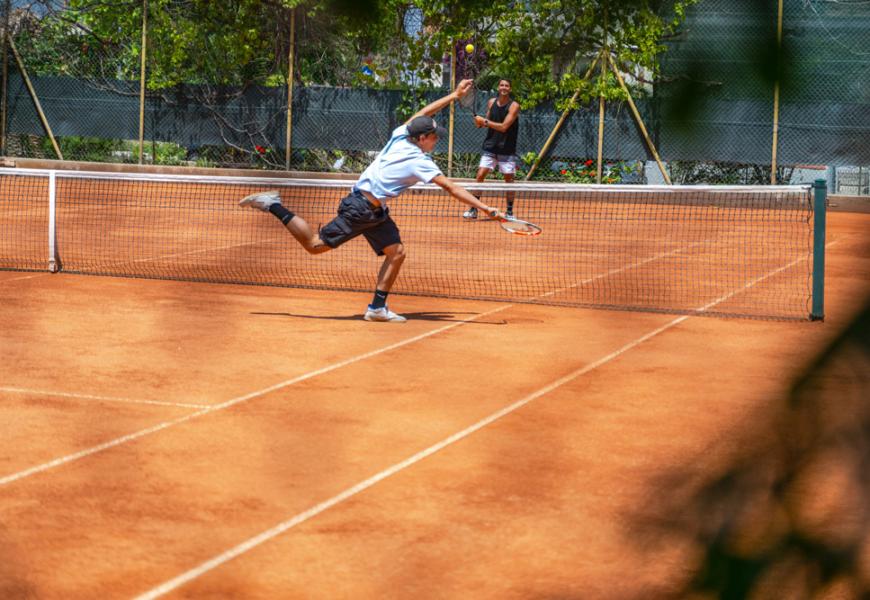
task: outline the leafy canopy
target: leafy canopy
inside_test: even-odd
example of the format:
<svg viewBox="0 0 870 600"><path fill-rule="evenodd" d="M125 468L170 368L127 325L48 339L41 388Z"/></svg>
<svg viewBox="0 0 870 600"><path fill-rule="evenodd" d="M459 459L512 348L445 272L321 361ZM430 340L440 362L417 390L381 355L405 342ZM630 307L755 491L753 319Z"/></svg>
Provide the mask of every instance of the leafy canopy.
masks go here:
<svg viewBox="0 0 870 600"><path fill-rule="evenodd" d="M296 54L295 77L297 84L352 85L399 88L409 86L410 81L436 81L453 48L463 48L468 40L477 47L473 57L481 86L493 85L500 75L513 79L515 94L527 107L551 99L565 99L580 89L580 101L602 93L611 99L622 94L612 76L583 78L588 65L603 47L638 82L655 76L663 39L675 32L687 6L698 0L508 0L503 3L485 0L148 0L147 74L149 91L169 88L183 83L243 87L250 85L286 85L292 13L295 9ZM99 80L138 81L144 0L41 0L42 9L20 20L16 37L29 67L38 73L62 73Z"/></svg>

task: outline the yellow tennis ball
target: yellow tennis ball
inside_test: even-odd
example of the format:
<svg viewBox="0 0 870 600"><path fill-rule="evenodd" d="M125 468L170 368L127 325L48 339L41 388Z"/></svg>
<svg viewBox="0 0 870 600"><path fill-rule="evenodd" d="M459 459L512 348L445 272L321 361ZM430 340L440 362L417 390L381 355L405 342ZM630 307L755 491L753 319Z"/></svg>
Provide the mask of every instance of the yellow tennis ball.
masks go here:
<svg viewBox="0 0 870 600"><path fill-rule="evenodd" d="M467 54L468 52L469 54L474 52L474 48L473 44L468 43L465 48Z"/></svg>

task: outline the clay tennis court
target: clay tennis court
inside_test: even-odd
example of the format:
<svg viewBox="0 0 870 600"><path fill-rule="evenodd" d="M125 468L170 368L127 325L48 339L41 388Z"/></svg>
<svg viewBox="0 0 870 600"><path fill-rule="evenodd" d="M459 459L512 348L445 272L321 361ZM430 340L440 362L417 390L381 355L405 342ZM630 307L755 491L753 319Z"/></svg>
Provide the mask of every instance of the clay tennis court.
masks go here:
<svg viewBox="0 0 870 600"><path fill-rule="evenodd" d="M828 214L826 322L743 319L398 295L389 302L410 321L402 325L365 323L360 316L369 293L0 270L0 400L0 596L12 598L337 598L643 598L696 594L698 575L709 568L708 530L727 510L704 510L697 493L747 464L763 463L781 428L794 382L852 321L870 294L870 214ZM858 565L830 589L845 593L870 587L870 543L861 527L843 529L840 517L862 503L842 461L805 475L786 514L812 514L811 523L780 519L783 508L767 497L737 505L735 554L754 557L793 530L857 544ZM784 554L785 566L772 560L767 590L801 589L813 572ZM347 272L364 279L378 264L360 239L345 251ZM854 398L855 372L823 379L831 398ZM60 257L74 263L67 239L59 237ZM292 265L313 261L295 247ZM502 264L492 255L483 270Z"/></svg>

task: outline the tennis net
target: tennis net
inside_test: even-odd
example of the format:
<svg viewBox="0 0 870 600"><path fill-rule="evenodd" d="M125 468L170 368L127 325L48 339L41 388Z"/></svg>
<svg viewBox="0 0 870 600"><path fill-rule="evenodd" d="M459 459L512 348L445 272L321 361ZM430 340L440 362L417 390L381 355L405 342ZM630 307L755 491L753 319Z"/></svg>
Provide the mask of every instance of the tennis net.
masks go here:
<svg viewBox="0 0 870 600"><path fill-rule="evenodd" d="M435 186L415 186L390 203L391 215L400 227L408 255L393 292L399 294L670 312L806 319L812 299L814 206L811 187L615 186L492 183L465 186L491 205L504 207L507 191L515 193L515 216L542 226L544 234L532 238L509 235L491 221L462 219L465 207ZM343 290L372 291L380 261L361 237L319 257L307 254L273 216L237 206L240 198L255 192L279 189L284 204L316 227L329 221L353 182L267 178L56 171L18 169L0 172L0 270L61 270L69 273Z"/></svg>

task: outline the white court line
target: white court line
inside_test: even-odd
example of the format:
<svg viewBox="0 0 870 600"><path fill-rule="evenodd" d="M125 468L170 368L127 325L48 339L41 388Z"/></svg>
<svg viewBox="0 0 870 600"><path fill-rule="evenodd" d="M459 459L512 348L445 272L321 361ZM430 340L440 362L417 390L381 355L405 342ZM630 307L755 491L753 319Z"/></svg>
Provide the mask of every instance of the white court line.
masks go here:
<svg viewBox="0 0 870 600"><path fill-rule="evenodd" d="M273 238L232 244L211 248L207 248L174 253L130 260L122 260L109 263L101 263L92 268L97 269L115 267L121 265L129 265L138 263L151 262L213 252L217 252L230 249L263 244L263 243L270 244L284 240L284 236L281 236Z"/></svg>
<svg viewBox="0 0 870 600"><path fill-rule="evenodd" d="M51 275L51 273L46 270L46 272L40 272L30 275L18 277L0 279L0 283L3 283L13 281L18 281L36 278L43 277L47 275Z"/></svg>
<svg viewBox="0 0 870 600"><path fill-rule="evenodd" d="M197 417L217 411L308 379L400 347L478 319L506 310L514 306L513 304L506 304L494 309L432 331L346 360L251 393L231 399L223 403L210 406L189 415L162 422L156 425L78 452L58 458L53 460L0 478L0 486L8 484L30 476L89 456L182 423ZM636 265L631 265L625 268L631 268Z"/></svg>
<svg viewBox="0 0 870 600"><path fill-rule="evenodd" d="M493 413L472 425L348 488L336 495L298 514L183 573L140 595L134 600L153 600L166 594L306 521L424 459L455 443L539 398L592 371L656 336L686 321L692 315L683 315L652 331L628 343L611 353L561 378L523 398ZM697 309L696 313L701 313L768 278L809 258L801 257L786 265L753 280L743 286Z"/></svg>
<svg viewBox="0 0 870 600"><path fill-rule="evenodd" d="M5 485L100 452L146 436L204 415L218 411L277 390L404 346L473 321L506 310L514 305L508 304L470 317L433 330L333 364L262 389L175 419L165 421L153 426L53 460L0 478L0 486Z"/></svg>
<svg viewBox="0 0 870 600"><path fill-rule="evenodd" d="M513 304L506 304L498 308L473 316L469 318L362 355L357 356L323 368L251 393L232 399L220 404L211 406L186 416L160 423L156 425L78 452L58 458L53 460L0 478L0 486L8 484L45 471L92 455L182 423L197 417L217 411L282 388L380 354L442 332L513 307ZM702 311L719 302L718 301L698 310ZM808 259L804 257L793 262L793 264ZM761 280L759 279L743 288L745 289Z"/></svg>
<svg viewBox="0 0 870 600"><path fill-rule="evenodd" d="M609 276L633 269L662 258L685 251L700 245L710 243L710 239L704 241L695 243L666 252L660 253L637 262L630 265L612 269L608 271L574 283L565 287L542 294L535 298L544 298L558 294Z"/></svg>
<svg viewBox="0 0 870 600"><path fill-rule="evenodd" d="M358 483L323 502L253 537L188 571L136 597L136 600L153 600L185 584L308 520L414 464L475 432L546 394L597 368L660 333L690 317L683 316L635 340L602 358L557 380L520 400L495 412L474 424Z"/></svg>
<svg viewBox="0 0 870 600"><path fill-rule="evenodd" d="M17 393L31 395L37 395L63 397L70 398L108 402L139 404L188 408L207 408L211 405L159 401L138 399L102 396L86 394L52 391L0 386L0 392Z"/></svg>
<svg viewBox="0 0 870 600"><path fill-rule="evenodd" d="M133 441L151 434L185 422L197 417L217 411L305 380L406 345L464 324L511 308L514 304L507 304L500 307L443 327L385 347L380 349L345 360L323 368L251 393L244 395L179 418L162 422L156 425L78 452L58 458L53 460L0 478L0 486L5 485L100 452ZM697 310L701 312L721 301L719 300ZM766 276L746 285L745 289L765 278ZM795 264L808 258L804 257L793 262ZM730 295L735 294L743 290L737 290Z"/></svg>

